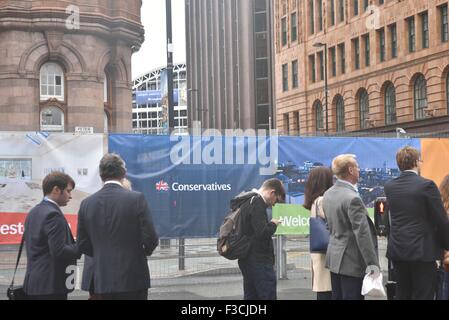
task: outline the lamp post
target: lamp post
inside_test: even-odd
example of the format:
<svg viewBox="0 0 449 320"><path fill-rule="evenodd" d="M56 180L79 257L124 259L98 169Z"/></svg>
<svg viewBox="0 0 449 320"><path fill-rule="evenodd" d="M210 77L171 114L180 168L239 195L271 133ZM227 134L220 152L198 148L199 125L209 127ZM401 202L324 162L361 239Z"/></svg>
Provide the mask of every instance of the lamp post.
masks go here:
<svg viewBox="0 0 449 320"><path fill-rule="evenodd" d="M324 43L318 42L314 44L313 43L313 47L318 48L324 47L324 77L325 85L324 83L325 95L325 131L327 135L328 133L328 64L327 66L328 58L328 47L327 43Z"/></svg>

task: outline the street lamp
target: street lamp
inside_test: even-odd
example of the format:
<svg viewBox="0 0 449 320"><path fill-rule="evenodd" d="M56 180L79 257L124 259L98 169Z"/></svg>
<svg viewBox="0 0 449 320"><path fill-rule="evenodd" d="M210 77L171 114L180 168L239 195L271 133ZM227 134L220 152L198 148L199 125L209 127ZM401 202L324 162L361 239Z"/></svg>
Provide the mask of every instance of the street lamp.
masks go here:
<svg viewBox="0 0 449 320"><path fill-rule="evenodd" d="M313 47L318 48L324 47L324 78L325 82L324 86L325 92L325 125L326 135L328 132L328 69L327 65L328 57L327 53L328 49L327 43L324 43L318 42L313 44Z"/></svg>

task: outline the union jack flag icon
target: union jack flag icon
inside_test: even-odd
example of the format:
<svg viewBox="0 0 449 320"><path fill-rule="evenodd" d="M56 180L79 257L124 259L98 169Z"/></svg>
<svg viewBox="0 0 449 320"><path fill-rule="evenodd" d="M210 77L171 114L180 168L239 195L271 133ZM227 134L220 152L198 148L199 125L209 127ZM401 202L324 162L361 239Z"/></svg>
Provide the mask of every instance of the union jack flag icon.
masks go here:
<svg viewBox="0 0 449 320"><path fill-rule="evenodd" d="M156 184L156 190L159 192L164 192L169 191L169 185L168 183L163 181L164 180L162 180L157 183Z"/></svg>

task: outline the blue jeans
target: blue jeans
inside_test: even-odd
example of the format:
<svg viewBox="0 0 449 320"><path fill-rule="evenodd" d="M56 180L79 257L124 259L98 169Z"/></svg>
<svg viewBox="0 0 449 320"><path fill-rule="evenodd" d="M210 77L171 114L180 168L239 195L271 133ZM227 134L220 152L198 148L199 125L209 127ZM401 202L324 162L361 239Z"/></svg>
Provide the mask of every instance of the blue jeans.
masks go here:
<svg viewBox="0 0 449 320"><path fill-rule="evenodd" d="M253 261L247 259L245 260L239 260L238 263L243 276L244 300L277 300L277 284L276 275L273 266L270 264L266 264Z"/></svg>
<svg viewBox="0 0 449 320"><path fill-rule="evenodd" d="M444 271L444 267L440 266L439 270L438 268L437 285L436 300L449 300L449 273Z"/></svg>

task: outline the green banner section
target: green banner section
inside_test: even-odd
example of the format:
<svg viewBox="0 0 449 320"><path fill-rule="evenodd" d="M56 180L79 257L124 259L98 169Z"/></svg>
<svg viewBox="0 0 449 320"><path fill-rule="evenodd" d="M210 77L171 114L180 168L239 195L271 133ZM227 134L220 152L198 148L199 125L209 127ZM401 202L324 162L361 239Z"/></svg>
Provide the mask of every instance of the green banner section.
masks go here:
<svg viewBox="0 0 449 320"><path fill-rule="evenodd" d="M289 204L277 204L272 211L272 215L274 219L278 219L283 222L278 226L277 230L276 235L309 235L309 225L310 211L306 209L301 205Z"/></svg>
<svg viewBox="0 0 449 320"><path fill-rule="evenodd" d="M310 211L306 209L301 205L289 204L277 204L272 211L272 215L274 219L282 220L282 222L277 229L276 235L309 235L309 225ZM374 221L374 208L367 208L368 212L370 218Z"/></svg>

